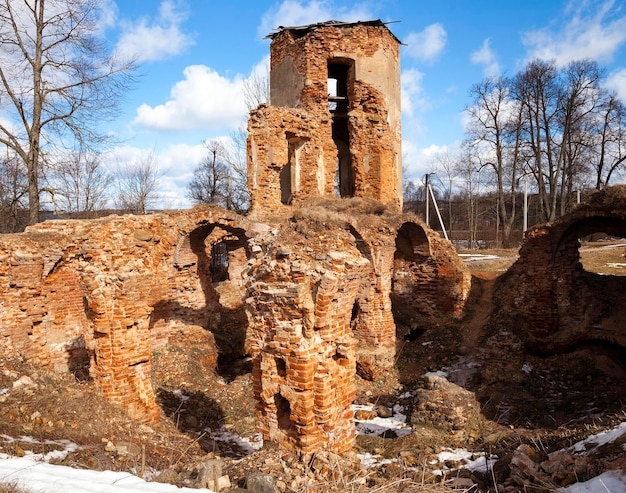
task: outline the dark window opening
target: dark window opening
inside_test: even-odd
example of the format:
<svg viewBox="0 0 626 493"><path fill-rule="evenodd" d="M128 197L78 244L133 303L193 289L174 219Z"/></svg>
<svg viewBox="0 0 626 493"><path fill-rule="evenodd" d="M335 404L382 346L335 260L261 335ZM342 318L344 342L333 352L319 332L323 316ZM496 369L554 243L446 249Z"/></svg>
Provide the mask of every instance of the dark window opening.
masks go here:
<svg viewBox="0 0 626 493"><path fill-rule="evenodd" d="M291 176L292 170L292 165L289 161L281 170L279 175L281 196L281 203L285 205L291 204L292 198Z"/></svg>
<svg viewBox="0 0 626 493"><path fill-rule="evenodd" d="M347 114L350 106L349 97L353 60L340 61L334 60L328 62L328 76L329 110L332 114L332 136L337 148L338 153L334 187L337 197L353 197L355 192L355 182L352 158L350 151L350 134Z"/></svg>
<svg viewBox="0 0 626 493"><path fill-rule="evenodd" d="M346 127L342 129L342 122L337 122L334 118L333 123L333 136L338 152L337 167L335 177L335 195L342 198L353 197L355 189L354 182L354 174L352 166L352 160L348 141L336 136L341 135L348 139L347 119L342 119Z"/></svg>
<svg viewBox="0 0 626 493"><path fill-rule="evenodd" d="M430 256L430 247L428 238L423 228L414 223L407 222L403 224L397 233L396 240L396 251L393 257L397 260L402 259L411 262L422 263Z"/></svg>
<svg viewBox="0 0 626 493"><path fill-rule="evenodd" d="M277 372L280 377L285 378L286 376L286 362L281 358L276 357L275 360L276 364Z"/></svg>
<svg viewBox="0 0 626 493"><path fill-rule="evenodd" d="M81 336L72 341L72 343L67 347L68 355L68 370L73 374L77 381L91 381L90 370L92 353L87 349L84 336Z"/></svg>
<svg viewBox="0 0 626 493"><path fill-rule="evenodd" d="M277 413L277 418L278 428L288 434L295 434L296 429L295 424L291 419L291 407L289 401L280 394L278 392L274 397Z"/></svg>
<svg viewBox="0 0 626 493"><path fill-rule="evenodd" d="M213 244L211 248L211 277L213 282L220 282L228 280L228 269L229 265L228 258L228 250L227 245L221 241L220 242Z"/></svg>
<svg viewBox="0 0 626 493"><path fill-rule="evenodd" d="M334 141L337 148L337 169L335 175L335 194L339 197L354 197L354 170L352 166L352 156L350 152L350 130L348 124L348 111L350 107L350 88L353 77L353 60L330 60L328 64L328 108L333 116L332 132Z"/></svg>
<svg viewBox="0 0 626 493"><path fill-rule="evenodd" d="M298 137L293 132L287 132L286 136L288 144L288 155L287 162L280 171L279 176L281 199L281 204L290 205L293 200L293 194L298 191L299 169L299 155L307 139Z"/></svg>
<svg viewBox="0 0 626 493"><path fill-rule="evenodd" d="M351 321L355 321L357 319L360 312L360 309L358 301L355 301L355 302L352 308L351 319Z"/></svg>

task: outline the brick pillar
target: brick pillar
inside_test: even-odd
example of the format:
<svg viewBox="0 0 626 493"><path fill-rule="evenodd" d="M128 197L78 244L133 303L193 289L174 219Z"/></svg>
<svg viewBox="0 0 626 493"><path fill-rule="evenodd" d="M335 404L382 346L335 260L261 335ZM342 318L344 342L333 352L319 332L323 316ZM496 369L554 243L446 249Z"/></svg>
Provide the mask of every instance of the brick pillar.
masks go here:
<svg viewBox="0 0 626 493"><path fill-rule="evenodd" d="M251 323L249 340L253 361L254 394L257 400L257 423L265 439L307 456L321 450L344 454L349 452L354 448L355 431L351 405L355 397L355 340L350 326L351 312L361 281L371 266L366 259L338 252L331 252L316 260L298 258L293 254L276 258L275 254L256 259L247 272L247 308Z"/></svg>
<svg viewBox="0 0 626 493"><path fill-rule="evenodd" d="M151 340L148 328L151 309L143 299L138 280L121 285L117 285L110 279L99 276L97 282L94 278L84 280L83 284L89 287L89 293L86 297L94 336L94 368L92 374L94 380L101 388L104 396L127 411L131 417L153 424L159 421L159 412L151 382Z"/></svg>

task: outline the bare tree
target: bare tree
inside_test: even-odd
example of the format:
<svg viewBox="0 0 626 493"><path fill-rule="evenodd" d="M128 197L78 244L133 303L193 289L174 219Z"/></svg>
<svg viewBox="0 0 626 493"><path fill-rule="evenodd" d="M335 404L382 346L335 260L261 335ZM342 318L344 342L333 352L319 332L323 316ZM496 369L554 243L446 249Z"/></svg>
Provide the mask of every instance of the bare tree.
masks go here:
<svg viewBox="0 0 626 493"><path fill-rule="evenodd" d="M245 209L248 199L245 175L244 159L236 148L229 150L220 140L211 140L204 143L207 153L194 171L194 175L188 186L188 197L197 203L208 203L218 205L232 210L241 211Z"/></svg>
<svg viewBox="0 0 626 493"><path fill-rule="evenodd" d="M250 111L262 104L268 103L270 100L270 74L269 65L263 65L262 67L258 67L244 82L243 87L244 97L244 101L248 110Z"/></svg>
<svg viewBox="0 0 626 493"><path fill-rule="evenodd" d="M25 226L26 198L27 197L28 187L26 175L17 158L8 154L5 158L0 159L0 216L2 219L0 223L0 232L5 233L11 233L19 231Z"/></svg>
<svg viewBox="0 0 626 493"><path fill-rule="evenodd" d="M452 205L453 189L457 171L456 165L457 157L447 149L437 153L434 157L435 170L444 188L444 196L447 200L448 229L451 231L453 228L453 220Z"/></svg>
<svg viewBox="0 0 626 493"><path fill-rule="evenodd" d="M559 117L557 121L560 128L554 133L559 135L560 145L557 161L557 170L560 174L561 179L560 192L560 214L564 215L573 203L573 192L577 177L583 174L588 150L592 142L593 132L592 126L595 119L600 99L599 81L603 75L596 62L586 59L571 62L563 71L564 78L559 99Z"/></svg>
<svg viewBox="0 0 626 493"><path fill-rule="evenodd" d="M212 140L204 143L207 153L194 171L194 175L188 186L188 197L197 203L207 203L219 205L225 205L227 190L229 186L228 181L228 167L224 159L224 148L221 142L217 140Z"/></svg>
<svg viewBox="0 0 626 493"><path fill-rule="evenodd" d="M230 135L233 144L231 148L222 147L223 160L230 168L228 172L228 178L227 208L242 212L249 208L249 196L247 178L248 174L247 165L247 153L246 149L247 131L244 123ZM243 88L244 102L249 112L262 104L270 103L270 74L269 63L256 67L249 78L244 81Z"/></svg>
<svg viewBox="0 0 626 493"><path fill-rule="evenodd" d="M591 159L592 167L595 177L595 188L599 189L609 185L611 178L622 169L626 168L626 107L617 97L615 93L605 93L599 106L597 121L597 129L593 149L593 155Z"/></svg>
<svg viewBox="0 0 626 493"><path fill-rule="evenodd" d="M226 155L225 159L230 167L233 188L232 192L233 198L233 209L239 212L243 212L249 208L248 172L247 167L247 133L244 127L241 127L231 134L232 148L226 150Z"/></svg>
<svg viewBox="0 0 626 493"><path fill-rule="evenodd" d="M474 249L478 247L477 237L478 223L478 211L477 200L481 192L480 186L479 167L473 155L474 148L466 143L463 146L460 154L455 164L455 175L462 179L459 187L461 196L466 207L466 222L468 234L467 239L467 249Z"/></svg>
<svg viewBox="0 0 626 493"><path fill-rule="evenodd" d="M149 207L156 199L157 189L161 175L154 161L154 151L144 155L137 161L129 165L118 165L119 170L117 174L117 198L118 206L122 209L137 214L145 214Z"/></svg>
<svg viewBox="0 0 626 493"><path fill-rule="evenodd" d="M29 222L34 223L39 220L40 170L57 147L72 148L78 143L83 146L98 146L106 140L106 136L98 131L102 120L115 115L115 109L132 82L134 67L133 61L121 61L111 54L100 33L99 18L102 2L98 0L0 0L0 108L11 123L0 123L0 141L13 151L22 163L28 177Z"/></svg>
<svg viewBox="0 0 626 493"><path fill-rule="evenodd" d="M75 152L70 155L68 160L59 164L56 172L55 187L59 204L67 211L72 213L81 212L94 212L105 207L107 199L106 194L114 181L113 176L104 168L99 155L86 152Z"/></svg>
<svg viewBox="0 0 626 493"><path fill-rule="evenodd" d="M497 228L502 223L502 241L505 248L509 247L511 231L516 215L516 182L520 167L520 130L521 108L510 96L510 85L507 79L501 78L488 78L477 84L470 90L474 102L466 109L471 121L468 133L470 144L477 148L482 165L491 169L495 180L497 197L496 214Z"/></svg>
<svg viewBox="0 0 626 493"><path fill-rule="evenodd" d="M556 122L558 118L560 88L555 63L541 60L533 60L515 77L514 86L515 97L522 106L522 126L525 145L528 149L529 158L528 163L537 185L540 210L544 221L553 221L556 217L556 208L558 191L560 182L559 171L554 146L555 140Z"/></svg>

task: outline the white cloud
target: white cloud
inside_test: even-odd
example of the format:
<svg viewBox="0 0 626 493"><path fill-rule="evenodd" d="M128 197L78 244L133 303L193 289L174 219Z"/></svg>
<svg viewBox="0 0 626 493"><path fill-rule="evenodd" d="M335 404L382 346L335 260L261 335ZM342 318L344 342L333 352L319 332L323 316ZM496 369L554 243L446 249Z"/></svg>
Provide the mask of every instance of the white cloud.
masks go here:
<svg viewBox="0 0 626 493"><path fill-rule="evenodd" d="M437 165L436 160L437 156L448 154L453 154L459 150L460 146L460 142L453 142L448 145L443 145L431 144L426 147L420 147L409 141L403 141L403 165L405 173L405 179L417 182L422 182L425 174L433 172L437 170Z"/></svg>
<svg viewBox="0 0 626 493"><path fill-rule="evenodd" d="M404 118L413 118L418 113L430 108L430 105L424 95L424 91L422 84L424 74L415 68L412 68L401 71L401 105Z"/></svg>
<svg viewBox="0 0 626 493"><path fill-rule="evenodd" d="M104 36L106 30L115 26L118 15L118 7L114 0L102 0L99 5L99 10L97 13L97 34Z"/></svg>
<svg viewBox="0 0 626 493"><path fill-rule="evenodd" d="M440 54L446 45L447 33L441 24L437 23L428 26L423 30L419 32L410 32L405 41L406 45L405 49L408 56L419 61L432 61Z"/></svg>
<svg viewBox="0 0 626 493"><path fill-rule="evenodd" d="M610 89L615 91L620 99L626 104L626 69L622 69L612 73L607 77L606 86Z"/></svg>
<svg viewBox="0 0 626 493"><path fill-rule="evenodd" d="M122 33L116 49L117 54L124 58L132 58L140 62L145 62L164 59L180 53L193 43L193 38L182 30L181 25L187 18L187 13L179 3L172 0L165 0L160 3L158 17L152 22L147 18L142 18L135 23L122 22Z"/></svg>
<svg viewBox="0 0 626 493"><path fill-rule="evenodd" d="M299 26L332 20L348 22L371 20L373 18L371 12L364 6L355 5L349 8L337 8L330 1L324 0L312 0L308 1L288 0L284 1L266 12L262 17L261 23L258 30L260 36L263 37L280 26L288 27L293 26Z"/></svg>
<svg viewBox="0 0 626 493"><path fill-rule="evenodd" d="M484 75L488 77L494 77L500 74L500 67L495 55L491 47L489 38L484 40L480 49L472 53L470 58L472 63L475 64L484 66Z"/></svg>
<svg viewBox="0 0 626 493"><path fill-rule="evenodd" d="M184 69L184 79L176 83L171 90L170 98L167 102L153 107L146 104L141 105L137 110L137 115L133 123L140 126L158 130L173 131L199 129L222 129L235 128L245 117L247 113L243 96L243 77L237 75L232 79L225 78L209 67L202 65L192 65Z"/></svg>
<svg viewBox="0 0 626 493"><path fill-rule="evenodd" d="M161 150L157 149L145 149L129 146L122 146L112 150L107 160L110 164L110 169L114 173L121 167L133 165L140 162L152 153L153 163L160 177L158 191L149 207L160 209L182 209L192 207L192 203L187 197L187 186L192 177L194 170L207 152L201 142L196 145L178 144L171 145ZM112 201L114 204L116 194L113 189L112 194Z"/></svg>
<svg viewBox="0 0 626 493"><path fill-rule="evenodd" d="M401 100L403 120L403 135L402 152L404 165L409 173L411 172L416 163L421 159L417 154L415 143L425 134L426 129L422 119L423 113L431 109L431 105L424 93L424 89L422 85L423 79L423 73L416 69L412 68L401 71Z"/></svg>
<svg viewBox="0 0 626 493"><path fill-rule="evenodd" d="M539 58L546 60L555 60L558 66L562 66L574 60L585 58L601 61L610 61L618 49L626 40L626 15L615 15L621 13L621 9L614 7L614 0L609 0L599 3L586 1L574 0L568 6L565 13L571 15L562 30L554 31L552 27L523 33L522 40L527 49L527 59Z"/></svg>

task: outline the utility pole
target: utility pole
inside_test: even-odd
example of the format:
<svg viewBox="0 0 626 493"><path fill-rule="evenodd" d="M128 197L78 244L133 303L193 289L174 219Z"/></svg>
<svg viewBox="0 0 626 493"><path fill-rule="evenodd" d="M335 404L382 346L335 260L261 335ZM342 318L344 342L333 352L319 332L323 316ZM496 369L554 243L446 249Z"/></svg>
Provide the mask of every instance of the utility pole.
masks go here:
<svg viewBox="0 0 626 493"><path fill-rule="evenodd" d="M425 176L425 221L427 226L430 227L429 222L429 191L430 187L429 183L430 179L430 176L434 175L434 173L426 173Z"/></svg>
<svg viewBox="0 0 626 493"><path fill-rule="evenodd" d="M525 174L524 177L524 190L523 213L523 234L528 228L528 191L527 178L527 174Z"/></svg>
<svg viewBox="0 0 626 493"><path fill-rule="evenodd" d="M432 199L442 231L446 240L448 240L448 235L439 210L434 194L430 185L430 177L436 173L427 173L425 176L425 183L426 205L426 225L430 228L429 221L429 195L431 199Z"/></svg>

